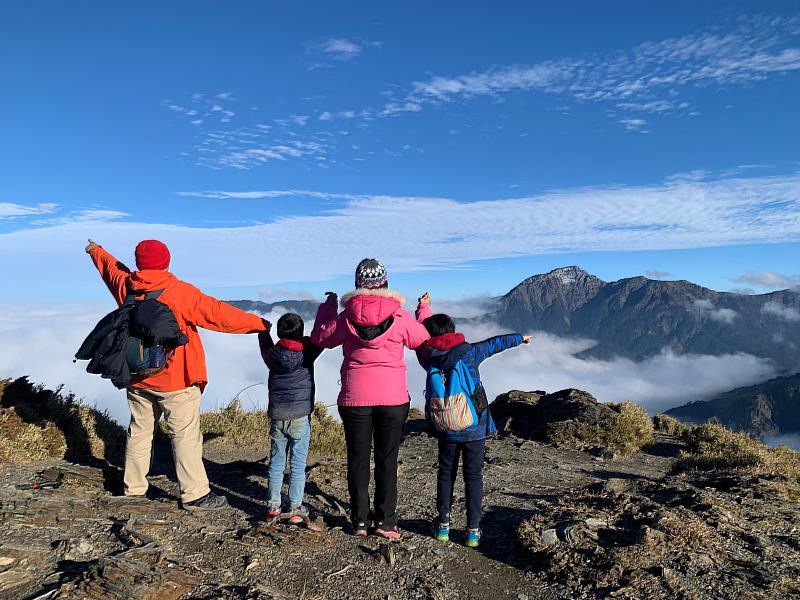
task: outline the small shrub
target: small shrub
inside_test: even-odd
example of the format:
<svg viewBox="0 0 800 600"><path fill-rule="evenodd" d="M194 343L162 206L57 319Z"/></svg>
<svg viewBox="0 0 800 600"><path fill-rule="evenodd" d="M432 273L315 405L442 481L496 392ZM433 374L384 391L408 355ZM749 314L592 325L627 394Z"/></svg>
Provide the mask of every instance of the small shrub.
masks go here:
<svg viewBox="0 0 800 600"><path fill-rule="evenodd" d="M601 448L618 456L626 456L653 442L653 424L644 409L632 403L607 404L614 413L598 422L591 422L580 420L572 420L553 423L548 429L547 434L548 441L555 444L580 449Z"/></svg>
<svg viewBox="0 0 800 600"><path fill-rule="evenodd" d="M756 475L777 474L796 479L800 478L800 453L783 446L775 448L771 448L742 432L734 432L717 424L707 423L690 429L682 436L689 448L687 452L683 452L676 463L676 470L727 471L742 471Z"/></svg>
<svg viewBox="0 0 800 600"><path fill-rule="evenodd" d="M630 454L653 442L653 423L643 408L633 403L608 404L617 414L608 432L608 444L623 456Z"/></svg>
<svg viewBox="0 0 800 600"><path fill-rule="evenodd" d="M540 530L541 525L533 519L527 519L521 523L517 531L517 538L523 548L532 554L544 550L546 547L541 537Z"/></svg>
<svg viewBox="0 0 800 600"><path fill-rule="evenodd" d="M409 421L422 420L426 420L425 412L417 407L412 407L409 411L407 419Z"/></svg>
<svg viewBox="0 0 800 600"><path fill-rule="evenodd" d="M691 426L688 425L668 415L662 413L658 413L652 418L655 431L668 435L679 436L683 435Z"/></svg>

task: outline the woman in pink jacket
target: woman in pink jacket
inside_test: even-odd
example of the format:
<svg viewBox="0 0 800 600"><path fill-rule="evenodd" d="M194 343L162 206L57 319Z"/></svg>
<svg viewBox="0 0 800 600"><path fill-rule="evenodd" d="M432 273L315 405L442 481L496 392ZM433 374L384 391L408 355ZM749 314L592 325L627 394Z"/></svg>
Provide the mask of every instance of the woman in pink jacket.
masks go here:
<svg viewBox="0 0 800 600"><path fill-rule="evenodd" d="M409 410L409 398L403 348L416 349L430 337L421 321L431 315L427 294L421 298L415 318L402 308L404 296L389 290L385 267L375 259L364 259L358 265L355 276L355 290L343 298L344 311L338 315L336 294L330 294L327 301L320 306L311 338L314 344L327 348L343 346L344 359L341 370L341 390L337 401L345 432L348 462L348 484L354 535L368 535L370 458L374 441L375 496L373 505L374 534L389 539L398 539L400 534L397 524L397 461L402 432Z"/></svg>

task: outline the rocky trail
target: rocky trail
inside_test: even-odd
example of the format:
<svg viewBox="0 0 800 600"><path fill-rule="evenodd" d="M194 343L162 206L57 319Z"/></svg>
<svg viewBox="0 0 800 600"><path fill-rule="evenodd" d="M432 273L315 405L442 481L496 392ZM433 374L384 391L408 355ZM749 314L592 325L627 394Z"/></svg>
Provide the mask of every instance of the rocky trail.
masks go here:
<svg viewBox="0 0 800 600"><path fill-rule="evenodd" d="M396 543L347 535L345 464L343 458L309 457L306 496L318 531L285 523L266 524L266 466L261 462L268 448L235 449L215 439L206 444L207 467L214 491L227 494L231 507L212 513L189 513L178 508L168 446L158 447L150 499L131 499L111 494L120 488L120 472L113 468L53 461L24 466L4 465L0 477L0 599L145 598L149 600L239 598L264 599L396 599L494 598L525 599L617 597L630 598L790 598L800 577L797 504L779 496L780 481L669 475L679 444L675 438L661 436L644 452L613 460L510 436L491 440L486 447L484 541L477 551L460 545L464 524L463 483L457 482L453 543L438 543L429 536L429 524L435 513L436 444L415 421L409 423L400 458L400 515L405 538ZM57 489L19 490L14 486L39 481L60 481Z"/></svg>

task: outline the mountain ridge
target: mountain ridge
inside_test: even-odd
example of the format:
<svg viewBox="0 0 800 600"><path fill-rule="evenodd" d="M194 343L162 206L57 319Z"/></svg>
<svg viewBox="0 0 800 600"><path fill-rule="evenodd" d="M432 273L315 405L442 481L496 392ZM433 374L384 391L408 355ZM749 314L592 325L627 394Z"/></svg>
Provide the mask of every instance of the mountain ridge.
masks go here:
<svg viewBox="0 0 800 600"><path fill-rule="evenodd" d="M779 377L755 385L738 388L724 393L709 400L692 402L669 410L667 414L685 422L698 424L714 420L718 421L724 426L735 431L743 431L755 437L763 439L780 434L800 431L800 372L792 375Z"/></svg>
<svg viewBox="0 0 800 600"><path fill-rule="evenodd" d="M795 290L784 290L755 295L715 291L685 280L665 281L638 276L607 282L573 265L527 278L498 300L498 309L485 317L514 330L537 330L561 336L589 338L597 341L597 345L583 353L586 357L608 359L618 356L638 360L649 358L667 348L681 354L704 354L719 355L741 352L770 359L782 374L800 368L800 348L785 340L796 339L800 332L800 293Z"/></svg>

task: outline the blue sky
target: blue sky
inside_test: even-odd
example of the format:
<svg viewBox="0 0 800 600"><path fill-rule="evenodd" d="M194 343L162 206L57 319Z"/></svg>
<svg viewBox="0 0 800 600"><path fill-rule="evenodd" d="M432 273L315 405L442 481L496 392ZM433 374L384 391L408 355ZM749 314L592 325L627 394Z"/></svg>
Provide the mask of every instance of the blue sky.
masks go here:
<svg viewBox="0 0 800 600"><path fill-rule="evenodd" d="M377 256L387 264L394 284L413 295L424 289L446 297L501 293L529 275L573 263L607 279L638 275L691 280L721 290L745 288L761 291L800 284L800 109L800 9L796 2L546 3L404 3L126 2L7 2L0 17L0 166L0 279L0 302L78 300L104 297L81 249L90 236L130 263L136 240L156 236L171 245L174 272L223 297L277 298L283 293L347 291L353 266L362 256Z"/></svg>

